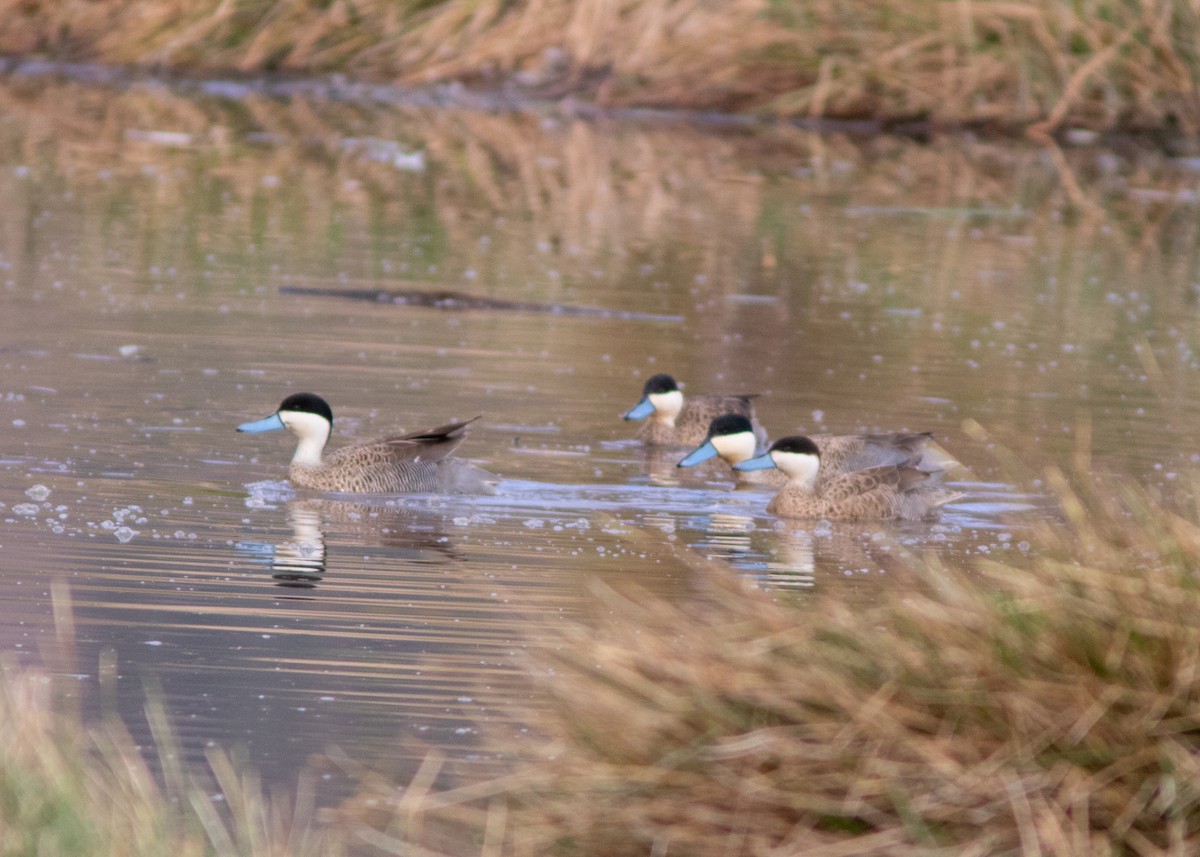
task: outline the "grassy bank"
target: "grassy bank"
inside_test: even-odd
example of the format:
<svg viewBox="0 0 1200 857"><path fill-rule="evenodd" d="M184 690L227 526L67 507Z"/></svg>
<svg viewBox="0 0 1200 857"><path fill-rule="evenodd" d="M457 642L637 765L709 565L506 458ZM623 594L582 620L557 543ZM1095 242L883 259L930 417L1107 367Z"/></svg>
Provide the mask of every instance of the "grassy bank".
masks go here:
<svg viewBox="0 0 1200 857"><path fill-rule="evenodd" d="M0 0L0 53L166 68L192 73L246 72L347 73L359 78L417 84L458 81L489 87L509 85L540 95L573 95L615 106L646 105L739 111L789 117L867 118L884 122L978 123L1045 133L1068 125L1099 129L1148 129L1186 135L1200 131L1200 10L1177 0L1018 0L1011 2L900 0L852 0L838 3L807 0L620 0L335 0L321 3L269 0Z"/></svg>
<svg viewBox="0 0 1200 857"><path fill-rule="evenodd" d="M1200 537L1194 506L1176 515L1144 491L1083 479L1073 485L1055 470L1047 478L1060 495L1068 522L1041 527L1029 563L987 563L966 572L915 561L910 580L895 579L880 605L867 609L827 595L800 606L775 602L730 580L726 569L695 569L705 595L689 605L610 595L613 623L600 629L573 628L549 655L553 705L540 725L551 741L525 753L510 783L481 796L477 787L415 800L411 791L376 792L379 803L359 817L399 840L405 831L444 853L535 855L980 855L1194 855L1200 847Z"/></svg>

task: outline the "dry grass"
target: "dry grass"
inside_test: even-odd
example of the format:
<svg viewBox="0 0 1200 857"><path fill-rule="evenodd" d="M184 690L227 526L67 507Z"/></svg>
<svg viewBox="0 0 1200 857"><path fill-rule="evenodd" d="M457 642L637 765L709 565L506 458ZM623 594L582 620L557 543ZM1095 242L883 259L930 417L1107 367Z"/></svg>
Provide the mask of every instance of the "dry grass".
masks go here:
<svg viewBox="0 0 1200 857"><path fill-rule="evenodd" d="M897 581L877 606L867 609L830 594L802 606L776 602L731 580L724 569L696 569L709 590L697 603L682 605L610 594L613 621L602 629L573 627L538 670L554 703L541 723L547 745L524 750L511 781L486 794L477 787L428 796L422 787L368 792L378 802L371 812L347 811L403 852L405 836L447 853L527 855L994 855L1182 855L1200 852L1200 535L1194 501L1177 513L1141 490L1050 470L1045 475L1061 499L1067 522L1042 525L1028 568L990 563L963 572L916 560L911 581Z"/></svg>
<svg viewBox="0 0 1200 857"><path fill-rule="evenodd" d="M181 765L179 749L162 710L152 702L147 711L155 734L162 779L161 785L121 724L110 720L93 727L84 727L73 698L75 678L55 679L38 670L21 670L5 662L0 677L0 855L51 857L297 857L308 855L336 856L344 853L337 831L319 830L315 824L311 784L303 781L295 800L267 799L256 777L241 770L225 754L214 751L209 756L211 776L201 777ZM47 657L61 666L70 661L70 609L61 591L54 606L63 650Z"/></svg>
<svg viewBox="0 0 1200 857"><path fill-rule="evenodd" d="M0 0L0 52L173 68L191 72L243 71L344 72L366 78L413 83L460 80L491 85L513 83L543 94L577 94L610 105L655 105L761 112L785 116L988 123L1046 133L1066 123L1100 129L1136 127L1195 134L1200 121L1200 8L1182 0L1010 0L812 2L808 0L520 0L335 0L321 3L281 0Z"/></svg>

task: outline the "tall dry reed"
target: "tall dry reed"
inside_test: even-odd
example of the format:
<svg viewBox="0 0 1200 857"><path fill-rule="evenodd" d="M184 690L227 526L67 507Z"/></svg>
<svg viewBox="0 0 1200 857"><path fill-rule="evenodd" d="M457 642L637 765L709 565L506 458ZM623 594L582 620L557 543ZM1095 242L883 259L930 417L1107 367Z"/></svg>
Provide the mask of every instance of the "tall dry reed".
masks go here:
<svg viewBox="0 0 1200 857"><path fill-rule="evenodd" d="M0 0L0 52L178 69L189 72L342 72L378 80L423 83L457 80L488 85L516 85L538 94L579 94L608 105L648 105L747 111L794 117L870 118L886 122L915 120L1025 127L1043 135L1069 123L1098 129L1143 128L1194 135L1200 128L1200 13L1195 4L1176 0L1092 0L1068 4L1055 0L925 2L921 0L854 0L836 3L801 0L614 0L401 0L335 0L323 3L280 0Z"/></svg>

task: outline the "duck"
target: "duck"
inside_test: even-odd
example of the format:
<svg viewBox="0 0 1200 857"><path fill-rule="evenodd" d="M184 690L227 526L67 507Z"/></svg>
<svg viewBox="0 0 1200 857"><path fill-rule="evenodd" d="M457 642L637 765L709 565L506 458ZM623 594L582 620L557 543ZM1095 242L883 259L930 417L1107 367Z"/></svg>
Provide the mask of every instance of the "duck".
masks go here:
<svg viewBox="0 0 1200 857"><path fill-rule="evenodd" d="M886 433L842 435L813 435L809 438L817 445L821 455L820 480L826 480L838 475L880 466L904 464L930 470L930 463L925 460L927 448L932 442L932 432L905 433L905 432ZM705 441L677 463L677 467L691 467L718 456L731 466L752 458L759 452L759 439L751 422L740 414L724 414L711 421ZM788 474L777 468L749 471L734 470L740 481L782 487L790 481Z"/></svg>
<svg viewBox="0 0 1200 857"><path fill-rule="evenodd" d="M262 419L238 425L237 432L250 433L287 429L299 439L287 476L294 487L332 493L493 493L499 478L465 460L449 457L465 438L469 426L479 418L454 422L428 429L347 446L325 455L324 451L332 431L333 413L327 401L315 393L303 392L287 396L274 413Z"/></svg>
<svg viewBox="0 0 1200 857"><path fill-rule="evenodd" d="M790 480L767 504L767 512L781 517L836 520L920 520L964 495L944 488L940 483L941 470L929 471L906 463L880 466L844 473L823 480L818 478L822 465L821 450L811 437L795 435L780 438L764 453L735 464L733 469L742 472L776 468L786 473Z"/></svg>
<svg viewBox="0 0 1200 857"><path fill-rule="evenodd" d="M652 376L644 383L642 399L622 415L624 420L637 420L650 418L639 430L638 437L646 446L694 446L705 441L710 424L715 417L728 413L739 414L750 420L759 439L765 443L765 432L757 422L752 401L757 394L697 396L685 399L675 379L669 374L661 373Z"/></svg>

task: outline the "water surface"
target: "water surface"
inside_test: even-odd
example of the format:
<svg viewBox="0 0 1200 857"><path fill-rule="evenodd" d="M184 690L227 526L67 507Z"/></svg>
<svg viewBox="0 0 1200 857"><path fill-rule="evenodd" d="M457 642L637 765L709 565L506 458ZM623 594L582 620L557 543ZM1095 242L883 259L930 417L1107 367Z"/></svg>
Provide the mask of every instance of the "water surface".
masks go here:
<svg viewBox="0 0 1200 857"><path fill-rule="evenodd" d="M530 704L526 658L560 623L604 610L597 584L688 598L693 557L708 557L788 598L836 586L862 598L905 583L905 552L931 552L955 564L1028 553L1027 522L1052 513L1035 476L1085 446L1096 466L1167 484L1196 461L1198 173L1155 152L1069 151L1063 168L1039 149L953 138L930 143L815 135L783 127L725 130L659 122L584 121L545 111L498 113L232 91L12 78L0 82L0 567L0 650L39 663L54 640L52 586L68 585L77 631L71 667L94 710L114 708L148 744L141 712L147 686L158 688L193 760L209 745L238 746L273 780L290 782L309 757L332 746L403 774L428 747L441 747L476 775L491 767L474 743L479 723L520 724ZM759 392L759 415L774 436L799 431L928 430L967 467L952 477L967 496L932 523L858 526L782 523L765 514L767 493L735 489L719 463L679 472L672 456L647 456L619 415L636 401L645 377L671 371L693 392ZM325 394L335 409L334 445L482 414L461 453L504 477L497 495L319 500L297 496L284 482L290 438L233 432L301 389ZM295 291L467 292L490 302L473 309ZM989 445L963 429L970 418L1033 465L1029 482L998 466Z"/></svg>

